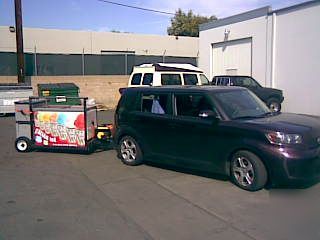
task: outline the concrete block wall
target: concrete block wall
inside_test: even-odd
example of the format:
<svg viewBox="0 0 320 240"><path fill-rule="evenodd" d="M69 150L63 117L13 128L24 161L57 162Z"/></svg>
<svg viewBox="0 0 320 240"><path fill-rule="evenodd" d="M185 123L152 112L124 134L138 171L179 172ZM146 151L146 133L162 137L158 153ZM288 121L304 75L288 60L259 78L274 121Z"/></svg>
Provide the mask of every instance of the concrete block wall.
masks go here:
<svg viewBox="0 0 320 240"><path fill-rule="evenodd" d="M34 91L34 95L37 95L38 93L37 85L45 83L75 83L80 89L80 96L85 97L94 98L97 103L102 104L107 108L114 109L120 97L119 88L126 87L128 82L129 76L119 75L112 75L102 76L98 76L37 76L31 77L31 81ZM17 76L0 76L0 83L12 83L17 82Z"/></svg>
<svg viewBox="0 0 320 240"><path fill-rule="evenodd" d="M3 83L17 83L18 79L17 81L17 76L0 76L0 84Z"/></svg>
<svg viewBox="0 0 320 240"><path fill-rule="evenodd" d="M80 96L84 97L95 98L96 103L100 103L104 105L108 108L115 108L120 96L119 89L127 86L129 76L117 75L113 75L109 76L38 76L32 77L32 80L31 80L35 95L38 93L37 84L48 83L75 83L80 89Z"/></svg>

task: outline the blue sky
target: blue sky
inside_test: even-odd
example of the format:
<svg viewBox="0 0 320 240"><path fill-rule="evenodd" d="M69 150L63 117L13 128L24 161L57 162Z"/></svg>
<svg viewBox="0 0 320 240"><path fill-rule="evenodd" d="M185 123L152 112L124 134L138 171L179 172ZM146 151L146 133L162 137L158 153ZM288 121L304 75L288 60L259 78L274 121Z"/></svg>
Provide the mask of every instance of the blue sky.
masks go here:
<svg viewBox="0 0 320 240"><path fill-rule="evenodd" d="M155 13L151 13L112 5L94 0L22 0L23 18L23 25L27 27L84 30L105 31L116 30L136 33L155 34L165 35L167 27L170 25L170 16ZM186 11L192 9L195 13L208 16L215 15L220 18L225 17L264 6L271 5L273 9L277 9L306 1L304 0L159 0L112 0L120 3L133 5L146 8L150 8L164 11L173 12L177 9L181 8ZM0 25L14 25L14 0L0 0Z"/></svg>

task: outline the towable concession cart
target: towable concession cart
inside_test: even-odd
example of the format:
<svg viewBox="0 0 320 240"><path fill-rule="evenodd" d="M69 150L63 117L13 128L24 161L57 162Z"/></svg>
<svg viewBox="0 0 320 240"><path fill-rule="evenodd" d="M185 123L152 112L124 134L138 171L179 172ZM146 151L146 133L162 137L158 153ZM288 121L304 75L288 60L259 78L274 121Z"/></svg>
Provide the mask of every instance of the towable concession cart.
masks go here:
<svg viewBox="0 0 320 240"><path fill-rule="evenodd" d="M64 151L75 150L90 152L94 151L94 145L98 140L97 135L105 137L99 141L108 144L111 139L111 132L112 124L106 124L100 127L97 125L97 109L95 105L87 105L87 98L71 97L66 97L66 100L72 102L76 101L77 105L61 105L51 104L54 102L52 97L31 97L27 100L15 102L16 118L16 140L15 145L18 152L26 152L33 149L50 148L59 149Z"/></svg>

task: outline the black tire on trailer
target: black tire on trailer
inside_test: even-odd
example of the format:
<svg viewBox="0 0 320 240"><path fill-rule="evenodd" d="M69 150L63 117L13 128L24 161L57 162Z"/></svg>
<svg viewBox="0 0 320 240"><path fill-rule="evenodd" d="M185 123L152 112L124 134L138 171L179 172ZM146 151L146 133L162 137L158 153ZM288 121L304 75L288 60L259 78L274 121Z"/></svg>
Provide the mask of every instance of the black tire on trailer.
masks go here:
<svg viewBox="0 0 320 240"><path fill-rule="evenodd" d="M126 135L121 138L118 145L117 149L118 155L123 163L127 165L134 166L139 165L143 163L143 155L142 150L139 144L133 137Z"/></svg>
<svg viewBox="0 0 320 240"><path fill-rule="evenodd" d="M32 149L32 143L30 139L25 137L20 137L16 139L15 143L15 147L18 152L30 152Z"/></svg>
<svg viewBox="0 0 320 240"><path fill-rule="evenodd" d="M235 153L232 157L230 167L230 173L232 181L238 186L243 189L249 191L257 191L265 187L266 183L267 185L268 176L266 168L264 164L258 156L253 153L248 151L243 150Z"/></svg>

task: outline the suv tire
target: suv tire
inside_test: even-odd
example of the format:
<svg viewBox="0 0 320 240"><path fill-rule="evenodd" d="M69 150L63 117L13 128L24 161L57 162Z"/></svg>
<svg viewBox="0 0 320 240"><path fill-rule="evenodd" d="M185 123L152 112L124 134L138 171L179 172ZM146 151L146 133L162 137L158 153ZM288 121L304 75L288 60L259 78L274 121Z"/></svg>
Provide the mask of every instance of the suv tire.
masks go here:
<svg viewBox="0 0 320 240"><path fill-rule="evenodd" d="M281 105L280 101L276 98L271 98L267 101L267 105L272 112L280 112L281 110Z"/></svg>
<svg viewBox="0 0 320 240"><path fill-rule="evenodd" d="M251 152L247 151L237 151L233 156L231 160L230 169L230 173L232 181L238 186L243 189L249 191L257 191L261 189L266 185L268 178L267 172L265 166L259 157Z"/></svg>
<svg viewBox="0 0 320 240"><path fill-rule="evenodd" d="M126 135L121 138L118 145L117 152L118 150L118 155L123 163L127 165L134 166L142 164L143 160L143 156L142 151L139 144L138 143L133 137Z"/></svg>

